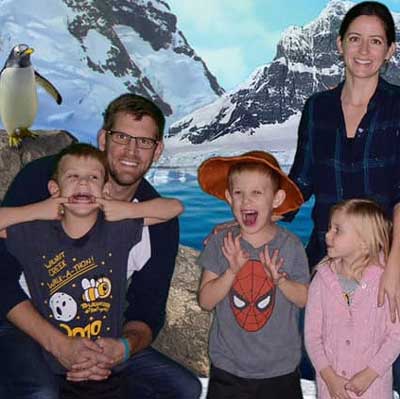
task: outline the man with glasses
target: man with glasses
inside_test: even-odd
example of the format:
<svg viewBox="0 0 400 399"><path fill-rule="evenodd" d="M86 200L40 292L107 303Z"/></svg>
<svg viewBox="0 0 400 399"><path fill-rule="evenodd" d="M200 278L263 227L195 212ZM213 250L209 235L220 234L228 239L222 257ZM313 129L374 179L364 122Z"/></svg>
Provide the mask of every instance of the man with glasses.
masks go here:
<svg viewBox="0 0 400 399"><path fill-rule="evenodd" d="M197 378L182 366L150 347L162 326L165 318L165 307L179 242L179 222L175 219L169 222L149 227L148 232L143 231L143 241L132 249L128 264L128 277L132 277L126 296L127 302L125 329L129 330L126 351L129 359L113 368L126 378L129 398L199 398L201 391L201 386ZM43 358L42 349L49 351L69 370L68 377L76 381L101 380L109 376L111 359L85 339L73 337L68 345L61 345L50 325L40 316L18 284L21 267L6 251L3 241L0 246L0 280L4 289L0 290L0 348L2 359L0 367L0 397L54 399L59 398L59 387L56 379L49 370ZM98 136L99 148L106 152L109 169L110 195L113 199L123 201L142 201L160 196L144 177L154 161L158 160L164 148L163 135L165 120L161 110L152 102L140 96L125 93L110 103L104 114L104 122ZM47 183L53 170L54 156L49 156L31 162L16 177L10 187L3 202L4 206L18 206L43 200L48 196Z"/></svg>

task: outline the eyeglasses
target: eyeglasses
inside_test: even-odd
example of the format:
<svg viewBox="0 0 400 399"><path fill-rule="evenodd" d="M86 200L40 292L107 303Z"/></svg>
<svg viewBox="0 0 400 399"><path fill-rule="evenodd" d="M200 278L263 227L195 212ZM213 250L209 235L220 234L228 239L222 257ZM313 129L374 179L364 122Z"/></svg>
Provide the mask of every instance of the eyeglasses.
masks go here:
<svg viewBox="0 0 400 399"><path fill-rule="evenodd" d="M158 140L152 138L142 137L138 137L132 136L123 132L112 130L105 132L110 136L112 141L117 144L124 145L128 145L133 139L137 147L141 149L152 149L158 142Z"/></svg>

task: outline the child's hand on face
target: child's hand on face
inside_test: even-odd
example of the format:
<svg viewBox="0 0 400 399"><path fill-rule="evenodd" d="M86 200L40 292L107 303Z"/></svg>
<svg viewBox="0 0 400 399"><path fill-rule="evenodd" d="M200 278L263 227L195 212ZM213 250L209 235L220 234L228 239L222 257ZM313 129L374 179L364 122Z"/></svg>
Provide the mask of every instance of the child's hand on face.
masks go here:
<svg viewBox="0 0 400 399"><path fill-rule="evenodd" d="M36 204L35 207L35 219L40 220L59 220L63 218L64 214L64 204L68 203L68 198L53 195L49 198Z"/></svg>
<svg viewBox="0 0 400 399"><path fill-rule="evenodd" d="M287 273L279 271L284 262L284 259L279 257L279 250L277 249L274 250L272 257L270 257L268 244L264 249L260 254L260 259L264 266L266 270L270 275L274 282L274 285L278 283L280 279L287 277Z"/></svg>
<svg viewBox="0 0 400 399"><path fill-rule="evenodd" d="M233 274L237 274L247 261L249 258L249 254L241 248L240 241L240 234L233 238L232 233L228 232L227 236L224 238L223 242L222 251L229 263L229 267Z"/></svg>
<svg viewBox="0 0 400 399"><path fill-rule="evenodd" d="M104 214L105 220L110 221L117 221L130 218L132 212L132 208L135 204L131 202L125 201L115 200L108 198L96 198L96 202Z"/></svg>
<svg viewBox="0 0 400 399"><path fill-rule="evenodd" d="M328 367L320 371L321 376L325 383L328 389L331 398L336 399L351 399L351 398L346 390L346 385L349 381L349 380L335 373L331 367Z"/></svg>
<svg viewBox="0 0 400 399"><path fill-rule="evenodd" d="M372 369L366 366L366 368L354 375L345 386L347 390L352 392L359 396L363 395L379 375Z"/></svg>

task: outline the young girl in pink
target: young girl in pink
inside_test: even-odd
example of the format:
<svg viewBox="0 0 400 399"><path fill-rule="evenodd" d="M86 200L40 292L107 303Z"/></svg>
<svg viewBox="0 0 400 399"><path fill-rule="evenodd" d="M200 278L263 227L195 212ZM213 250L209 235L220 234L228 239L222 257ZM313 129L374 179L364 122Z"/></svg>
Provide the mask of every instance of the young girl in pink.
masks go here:
<svg viewBox="0 0 400 399"><path fill-rule="evenodd" d="M327 255L317 267L315 276L310 286L305 321L305 340L307 351L316 370L318 399L348 399L352 398L375 399L392 399L392 364L400 352L400 323L391 323L388 306L378 307L377 302L379 283L389 250L390 240L390 223L379 206L372 201L361 199L352 199L340 203L332 207L329 230L326 235Z"/></svg>

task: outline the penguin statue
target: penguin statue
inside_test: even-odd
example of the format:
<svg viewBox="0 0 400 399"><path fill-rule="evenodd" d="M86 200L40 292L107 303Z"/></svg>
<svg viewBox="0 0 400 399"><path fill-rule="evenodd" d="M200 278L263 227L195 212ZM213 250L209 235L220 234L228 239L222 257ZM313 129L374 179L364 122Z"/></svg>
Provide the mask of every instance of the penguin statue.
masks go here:
<svg viewBox="0 0 400 399"><path fill-rule="evenodd" d="M5 129L8 133L10 146L15 147L19 145L24 137L36 136L28 129L33 123L37 114L38 104L36 83L42 86L55 100L57 104L61 104L62 98L56 88L45 78L35 71L31 63L30 56L35 50L24 44L19 44L12 49L8 58L3 68L0 73L0 116Z"/></svg>

